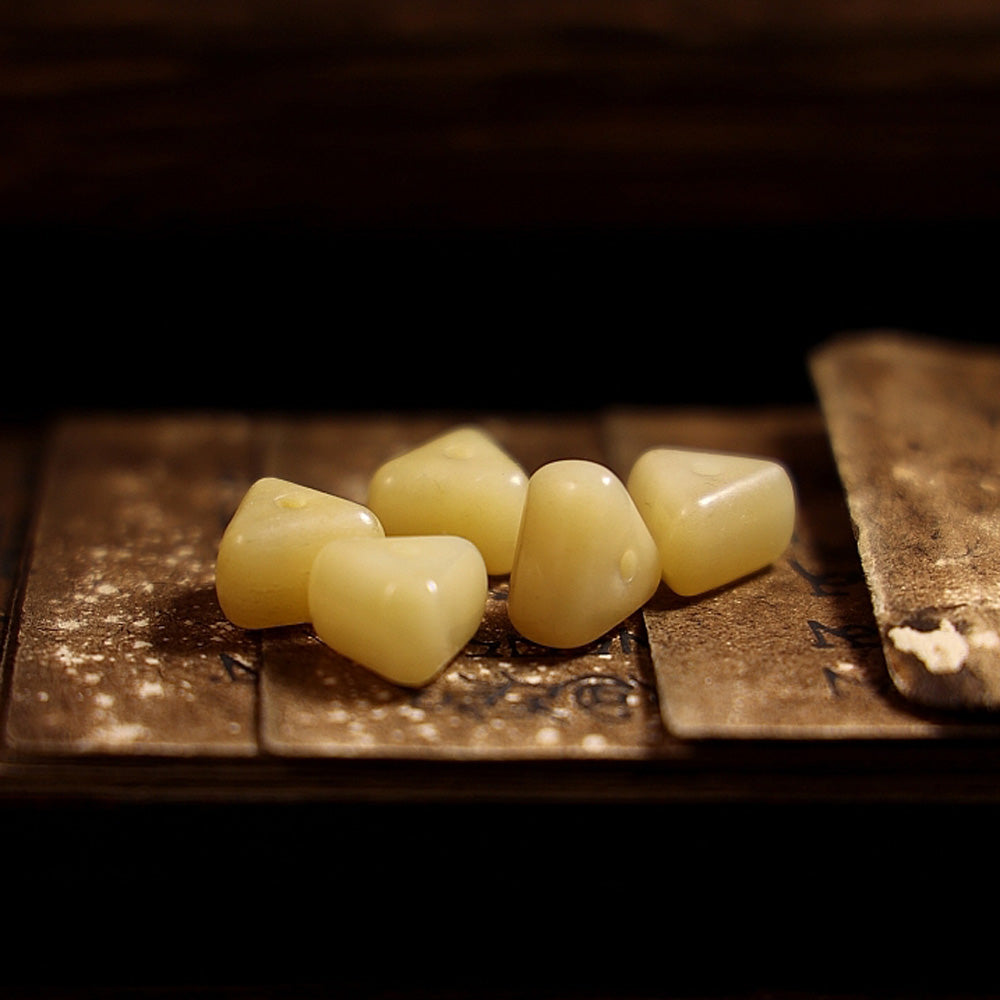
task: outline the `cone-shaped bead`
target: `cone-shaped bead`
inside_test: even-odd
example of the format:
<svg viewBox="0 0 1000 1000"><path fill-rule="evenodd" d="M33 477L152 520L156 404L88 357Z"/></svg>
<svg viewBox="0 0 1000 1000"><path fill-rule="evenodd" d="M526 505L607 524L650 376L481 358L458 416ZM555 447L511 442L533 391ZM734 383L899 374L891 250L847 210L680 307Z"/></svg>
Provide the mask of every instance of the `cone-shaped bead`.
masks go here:
<svg viewBox="0 0 1000 1000"><path fill-rule="evenodd" d="M310 575L309 600L311 621L317 636L334 650L396 684L420 688L439 674L477 632L485 612L489 578L480 552L469 540L455 536L431 536L337 539L327 544L318 554Z"/></svg>
<svg viewBox="0 0 1000 1000"><path fill-rule="evenodd" d="M791 541L797 512L793 483L784 466L772 460L745 455L658 447L639 456L627 479L628 489L659 547L663 583L680 596L694 596L733 582L770 565L781 556Z"/></svg>
<svg viewBox="0 0 1000 1000"><path fill-rule="evenodd" d="M659 586L660 567L656 545L621 481L606 467L590 461L568 458L542 466L530 478L509 586L508 611L512 626L527 639L554 648L573 648L597 639L642 606Z"/></svg>
<svg viewBox="0 0 1000 1000"><path fill-rule="evenodd" d="M314 558L325 543L336 537L379 537L385 534L377 518L366 507L344 498L274 477L266 477L254 482L242 499L220 541L216 565L216 593L225 617L241 628L258 629L308 622L308 578Z"/></svg>
<svg viewBox="0 0 1000 1000"><path fill-rule="evenodd" d="M387 535L416 535L449 534L467 538L478 547L491 575L509 574L528 478L519 464L484 430L470 426L454 429L382 464L370 481L367 504L380 520Z"/></svg>

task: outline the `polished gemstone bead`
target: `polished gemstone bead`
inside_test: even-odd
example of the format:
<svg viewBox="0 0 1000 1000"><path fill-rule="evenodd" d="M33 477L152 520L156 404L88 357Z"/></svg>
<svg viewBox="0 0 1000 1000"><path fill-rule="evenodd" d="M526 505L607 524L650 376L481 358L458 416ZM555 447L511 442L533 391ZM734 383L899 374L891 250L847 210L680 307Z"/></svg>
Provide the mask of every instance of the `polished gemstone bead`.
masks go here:
<svg viewBox="0 0 1000 1000"><path fill-rule="evenodd" d="M452 430L383 463L370 480L367 504L380 520L387 535L416 535L447 534L465 537L478 547L491 575L509 574L528 480L520 465L484 430L468 425Z"/></svg>
<svg viewBox="0 0 1000 1000"><path fill-rule="evenodd" d="M476 633L484 616L489 580L481 554L470 541L456 536L432 536L338 539L326 544L317 556L310 575L309 592L310 616L316 635L332 649L394 683L411 687L424 686L442 671Z"/></svg>
<svg viewBox="0 0 1000 1000"><path fill-rule="evenodd" d="M594 641L641 607L659 586L660 567L656 545L622 482L608 468L588 460L566 459L543 465L530 478L509 586L508 607L511 624L525 639L556 648L572 648Z"/></svg>
<svg viewBox="0 0 1000 1000"><path fill-rule="evenodd" d="M765 568L779 558L791 541L797 509L792 481L785 467L774 460L744 455L670 448L654 448L639 456L627 479L627 486L659 549L663 582L678 595L693 596L723 586Z"/></svg>
<svg viewBox="0 0 1000 1000"><path fill-rule="evenodd" d="M224 533L219 546L216 565L216 593L223 612L230 621L243 628L256 629L308 622L308 579L313 560L322 546L333 538L347 536L381 537L384 532L377 518L365 507L347 499L272 476L257 480L245 494Z"/></svg>

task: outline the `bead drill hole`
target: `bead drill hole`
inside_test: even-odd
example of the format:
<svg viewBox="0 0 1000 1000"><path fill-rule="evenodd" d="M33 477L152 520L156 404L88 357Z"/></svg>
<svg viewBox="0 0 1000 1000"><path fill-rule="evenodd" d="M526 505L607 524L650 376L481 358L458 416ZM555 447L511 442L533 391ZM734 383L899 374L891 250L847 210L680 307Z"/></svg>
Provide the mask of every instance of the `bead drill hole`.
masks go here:
<svg viewBox="0 0 1000 1000"><path fill-rule="evenodd" d="M639 559L635 549L627 549L621 556L619 567L619 572L623 581L626 585L632 582L635 576L639 566Z"/></svg>
<svg viewBox="0 0 1000 1000"><path fill-rule="evenodd" d="M307 500L303 495L291 493L283 495L275 498L274 502L280 507L291 510L304 509L307 505Z"/></svg>

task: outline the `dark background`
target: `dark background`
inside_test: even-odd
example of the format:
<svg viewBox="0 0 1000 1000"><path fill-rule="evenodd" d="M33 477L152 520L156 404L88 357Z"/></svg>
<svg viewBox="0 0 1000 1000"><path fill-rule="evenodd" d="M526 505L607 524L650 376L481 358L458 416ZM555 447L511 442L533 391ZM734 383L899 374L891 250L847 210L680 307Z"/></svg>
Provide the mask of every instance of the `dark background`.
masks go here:
<svg viewBox="0 0 1000 1000"><path fill-rule="evenodd" d="M1000 191L1000 7L988 0L918 3L740 2L526 3L271 0L78 4L49 0L0 6L0 211L4 419L31 422L65 409L192 407L261 410L586 408L625 404L724 406L812 401L807 351L837 331L888 326L955 340L995 341ZM841 995L952 994L994 987L991 929L978 908L995 905L996 792L962 805L755 802L751 786L745 803L394 805L348 803L76 802L4 802L5 908L17 923L0 959L13 996L129 995L162 983L244 996L330 995L320 984L347 983L353 996L500 996L725 996L830 985ZM368 941L389 944L372 960Z"/></svg>
<svg viewBox="0 0 1000 1000"><path fill-rule="evenodd" d="M822 2L577 4L381 3L107 4L92 7L49 1L7 4L0 14L0 231L6 245L8 415L29 415L61 407L201 406L250 408L589 407L619 403L758 403L812 398L803 360L810 347L839 330L888 326L954 339L992 339L995 250L1000 212L1000 16L989 2L842 5Z"/></svg>

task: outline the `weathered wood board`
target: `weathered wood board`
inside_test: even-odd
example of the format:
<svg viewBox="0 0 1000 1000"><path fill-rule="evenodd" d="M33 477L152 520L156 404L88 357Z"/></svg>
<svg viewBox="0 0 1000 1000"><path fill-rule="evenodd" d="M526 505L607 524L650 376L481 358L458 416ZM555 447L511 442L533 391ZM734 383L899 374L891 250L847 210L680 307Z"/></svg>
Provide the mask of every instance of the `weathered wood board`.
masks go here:
<svg viewBox="0 0 1000 1000"><path fill-rule="evenodd" d="M800 521L788 556L768 571L699 600L681 601L661 589L647 607L587 649L557 652L527 643L510 628L505 603L507 580L492 578L487 614L478 633L440 678L418 693L393 687L319 643L307 625L257 632L237 630L223 618L214 593L214 559L219 538L248 485L263 474L280 476L364 502L368 478L382 460L466 419L458 414L267 416L163 414L70 417L56 425L44 448L38 504L6 658L4 752L21 760L157 758L287 760L675 760L683 744L710 738L835 740L963 735L981 731L914 707L888 681L876 624L820 415L810 410L750 412L626 411L579 415L475 416L531 472L549 460L576 456L606 463L624 477L641 448L668 442L772 455L790 465L799 491Z"/></svg>
<svg viewBox="0 0 1000 1000"><path fill-rule="evenodd" d="M214 552L222 524L246 487L251 442L248 423L240 418L116 417L75 419L55 427L49 447L10 680L5 743L15 754L172 754L246 755L256 752L256 638L232 627L219 615L214 593Z"/></svg>
<svg viewBox="0 0 1000 1000"><path fill-rule="evenodd" d="M641 621L637 616L605 640L570 655L536 648L513 635L505 618L506 580L494 579L483 629L435 685L415 694L386 683L319 643L307 626L247 633L224 620L214 594L214 556L222 531L246 488L258 475L277 475L363 501L369 476L384 458L449 427L458 417L264 418L163 416L128 419L78 418L56 427L48 452L39 519L12 664L5 742L19 756L142 755L185 756L606 756L641 757L656 753L664 739ZM491 418L484 423L529 469L566 454L601 459L600 423L593 418Z"/></svg>
<svg viewBox="0 0 1000 1000"><path fill-rule="evenodd" d="M982 346L948 344L888 331L838 338L814 353L811 364L837 465L843 482L890 675L899 691L915 704L944 709L993 710L1000 707L1000 351Z"/></svg>

